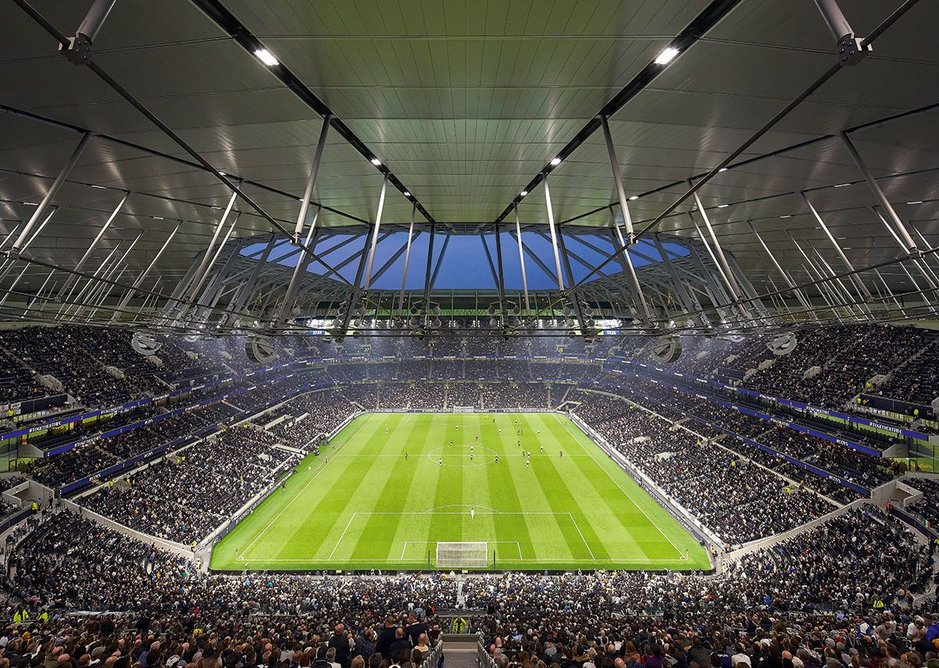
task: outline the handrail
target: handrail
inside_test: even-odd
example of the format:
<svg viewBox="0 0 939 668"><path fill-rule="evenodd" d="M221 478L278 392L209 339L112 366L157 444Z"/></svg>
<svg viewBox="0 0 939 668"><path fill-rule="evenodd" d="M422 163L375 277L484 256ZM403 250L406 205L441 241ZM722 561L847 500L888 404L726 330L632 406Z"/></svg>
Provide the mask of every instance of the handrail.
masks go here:
<svg viewBox="0 0 939 668"><path fill-rule="evenodd" d="M436 645L423 660L419 668L436 668L442 663L443 640L438 640Z"/></svg>

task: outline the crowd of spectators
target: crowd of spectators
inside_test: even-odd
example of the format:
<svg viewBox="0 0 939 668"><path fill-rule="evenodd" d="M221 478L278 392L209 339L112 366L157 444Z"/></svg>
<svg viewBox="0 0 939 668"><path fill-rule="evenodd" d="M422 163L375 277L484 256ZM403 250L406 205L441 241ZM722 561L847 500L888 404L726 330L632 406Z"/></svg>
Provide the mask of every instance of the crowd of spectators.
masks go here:
<svg viewBox="0 0 939 668"><path fill-rule="evenodd" d="M286 402L278 409L254 421L263 424L270 424L280 417L284 418L267 428L276 441L297 449L306 450L310 449L323 437L331 433L356 411L343 392L328 390L320 390L303 394Z"/></svg>
<svg viewBox="0 0 939 668"><path fill-rule="evenodd" d="M4 520L9 516L14 514L22 509L22 504L13 500L9 500L1 494L6 492L26 480L18 474L11 474L0 479L0 520Z"/></svg>
<svg viewBox="0 0 939 668"><path fill-rule="evenodd" d="M271 381L257 386L232 399L202 405L198 404L168 417L157 416L140 427L120 434L84 442L64 453L35 460L23 469L29 476L48 486L59 486L93 474L121 461L146 453L167 443L181 439L194 440L202 431L214 428L262 408L265 403L294 394L304 382L304 377L296 376L287 379ZM237 400L243 408L233 404Z"/></svg>
<svg viewBox="0 0 939 668"><path fill-rule="evenodd" d="M5 658L30 656L62 668L102 664L109 667L184 665L329 666L330 660L349 668L417 665L445 626L441 612L463 606L457 617L471 619L498 667L537 665L538 661L579 668L734 666L916 668L937 655L930 639L934 617L914 604L914 596L926 590L932 573L930 550L894 519L872 506L864 506L769 548L748 555L714 577L622 571L562 574L511 573L468 576L408 574L347 576L252 573L224 575L199 573L189 561L157 550L70 513L53 514L14 549L4 589L23 606L52 612L52 621L6 632ZM59 615L75 610L119 613L108 617Z"/></svg>
<svg viewBox="0 0 939 668"><path fill-rule="evenodd" d="M0 348L0 404L22 401L44 397L50 394L50 390L43 386L34 375L32 371L19 359L14 355Z"/></svg>
<svg viewBox="0 0 939 668"><path fill-rule="evenodd" d="M785 356L775 356L768 350L751 349L755 354L751 356L742 355L735 363L757 369L756 375L744 382L745 386L766 393L825 407L840 407L859 392L872 389L867 382L876 376L887 374L903 364L935 338L926 330L913 327L893 327L868 324L864 325L831 325L823 327L803 328L797 332L798 344L794 351ZM896 375L899 387L907 374L901 368ZM774 360L769 368L759 370L759 364L764 360ZM820 372L805 377L812 367L820 367Z"/></svg>
<svg viewBox="0 0 939 668"><path fill-rule="evenodd" d="M927 405L939 397L939 336L933 335L929 337L928 343L924 350L908 362L895 370L885 382L877 386L873 393L883 396L903 399L912 403Z"/></svg>
<svg viewBox="0 0 939 668"><path fill-rule="evenodd" d="M915 503L906 507L907 510L919 516L928 527L935 529L939 526L939 482L931 478L918 477L906 481L910 486L923 493L923 497Z"/></svg>
<svg viewBox="0 0 939 668"><path fill-rule="evenodd" d="M792 529L837 508L810 489L792 485L782 477L724 448L639 407L634 407L616 417L599 423L586 422L662 490L712 531L727 545L738 545ZM581 412L582 404L573 411L586 421Z"/></svg>
<svg viewBox="0 0 939 668"><path fill-rule="evenodd" d="M254 427L240 426L231 428L150 465L132 475L81 499L81 505L141 532L186 545L199 542L224 523L251 499L274 484L276 472L286 473L283 467L297 458L286 450L276 448L270 434Z"/></svg>
<svg viewBox="0 0 939 668"><path fill-rule="evenodd" d="M104 368L108 358L97 357L86 348L93 336L89 328L64 327L41 327L5 330L0 335L0 345L39 373L53 376L80 402L90 406L109 406L121 403L133 397L145 394L145 390L136 385L130 378L118 378Z"/></svg>

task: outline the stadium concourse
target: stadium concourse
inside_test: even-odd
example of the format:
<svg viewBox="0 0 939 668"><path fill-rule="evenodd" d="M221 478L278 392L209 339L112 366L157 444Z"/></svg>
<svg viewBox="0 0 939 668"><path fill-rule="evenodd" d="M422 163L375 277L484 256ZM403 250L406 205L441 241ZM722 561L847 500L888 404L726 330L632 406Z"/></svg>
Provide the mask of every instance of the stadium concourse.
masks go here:
<svg viewBox="0 0 939 668"><path fill-rule="evenodd" d="M937 0L69 0L1 0L0 45L0 668L939 668L939 61Z"/></svg>

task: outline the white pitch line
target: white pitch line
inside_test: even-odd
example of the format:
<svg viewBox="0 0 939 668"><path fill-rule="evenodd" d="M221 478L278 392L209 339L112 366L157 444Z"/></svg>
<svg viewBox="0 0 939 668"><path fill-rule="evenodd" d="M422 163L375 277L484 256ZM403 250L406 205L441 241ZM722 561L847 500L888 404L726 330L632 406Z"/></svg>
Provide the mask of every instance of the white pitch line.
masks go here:
<svg viewBox="0 0 939 668"><path fill-rule="evenodd" d="M336 550L342 542L343 539L355 518L358 513L354 512L351 517L345 528L341 534L329 556L328 555L327 560L331 560Z"/></svg>
<svg viewBox="0 0 939 668"><path fill-rule="evenodd" d="M606 469L580 441L579 438L575 438L575 442L579 445L584 452L587 452L598 466L608 477L624 494L655 528L658 533L668 541L681 557L682 551L672 540L667 534L660 529L656 521L652 519L643 507ZM566 417L563 423L565 430L571 433L569 425L573 423ZM579 435L588 438L583 432L575 432L575 436Z"/></svg>
<svg viewBox="0 0 939 668"><path fill-rule="evenodd" d="M597 560L588 543L585 538L576 521L570 512L566 513L567 514L572 523L575 527L583 542L587 548L592 560L596 562Z"/></svg>
<svg viewBox="0 0 939 668"><path fill-rule="evenodd" d="M328 465L328 460L311 477L307 482L287 503L255 537L241 552L241 556L235 555L235 560L245 561L244 557L260 538L266 534L279 519L324 470ZM331 454L335 455L340 450L349 442L349 438L337 447ZM324 454L324 458L329 459Z"/></svg>

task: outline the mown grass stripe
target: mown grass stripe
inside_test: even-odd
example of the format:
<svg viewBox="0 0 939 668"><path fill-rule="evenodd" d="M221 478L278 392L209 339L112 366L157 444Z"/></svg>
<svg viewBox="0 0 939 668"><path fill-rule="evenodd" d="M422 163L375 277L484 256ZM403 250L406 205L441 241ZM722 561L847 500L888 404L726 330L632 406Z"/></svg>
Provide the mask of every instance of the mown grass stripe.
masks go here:
<svg viewBox="0 0 939 668"><path fill-rule="evenodd" d="M514 416L509 415L506 423L506 418L501 416L494 423L490 419L482 418L481 429L485 443L497 444L500 455L500 461L492 466L484 467L491 506L504 512L494 516L494 521L496 540L501 542L495 547L497 567L501 559L513 559L517 556L512 553L507 541L517 541L522 558L533 558L536 553L528 520L524 514L510 515L505 513L521 513L523 509L515 482L522 472L518 469L522 461L514 452L519 449L515 435L506 427ZM499 433L500 426L504 432Z"/></svg>
<svg viewBox="0 0 939 668"><path fill-rule="evenodd" d="M354 421L328 445L329 466L323 467L324 458L305 460L283 490L278 490L216 546L211 559L213 569L385 569L426 567L426 553L439 540L487 540L501 551L500 569L707 567L707 555L677 522L563 416L543 414L498 414L494 423L492 414L369 414ZM514 420L522 420L523 448L517 447ZM677 558L671 543L691 552L688 560ZM532 468L526 468L521 449L533 451ZM234 557L250 545L248 564ZM436 460L449 449L449 465L440 467ZM467 458L470 443L476 449L472 466ZM516 539L526 559L517 562ZM469 506L477 509L476 520L469 519Z"/></svg>

